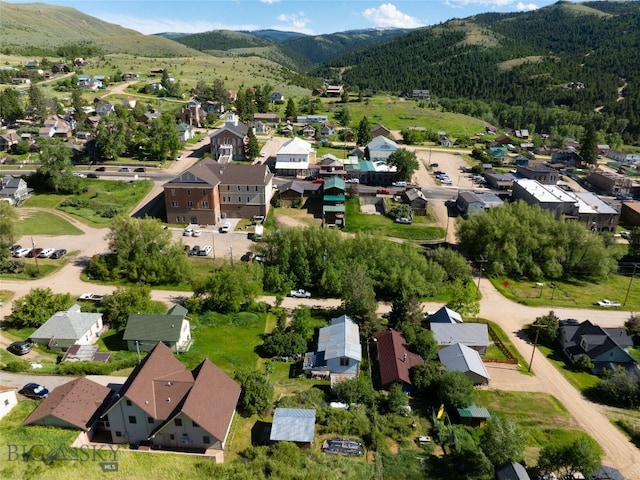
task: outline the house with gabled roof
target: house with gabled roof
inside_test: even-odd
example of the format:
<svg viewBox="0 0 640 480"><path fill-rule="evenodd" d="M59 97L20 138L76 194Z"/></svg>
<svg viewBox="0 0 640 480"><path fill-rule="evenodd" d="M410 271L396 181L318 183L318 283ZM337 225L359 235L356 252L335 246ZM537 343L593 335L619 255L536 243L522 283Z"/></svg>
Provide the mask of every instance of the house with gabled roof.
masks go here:
<svg viewBox="0 0 640 480"><path fill-rule="evenodd" d="M341 381L355 377L359 370L359 363L363 357L359 337L359 327L349 316L344 315L332 319L330 325L319 330L317 351L306 354L302 369L312 376L324 376L330 378L332 387Z"/></svg>
<svg viewBox="0 0 640 480"><path fill-rule="evenodd" d="M382 388L387 388L396 382L401 385L404 391L412 391L413 389L409 372L412 367L424 363L423 358L411 348L404 337L400 332L392 330L381 332L376 335L376 343L380 377L380 384Z"/></svg>
<svg viewBox="0 0 640 480"><path fill-rule="evenodd" d="M302 198L316 197L320 196L322 191L322 184L309 181L295 180L294 181L288 182L279 187L280 199L284 204L291 205L292 202L301 200Z"/></svg>
<svg viewBox="0 0 640 480"><path fill-rule="evenodd" d="M107 408L102 417L114 443L145 444L158 449L204 453L211 450L224 450L241 390L240 385L208 359L203 360L197 367L190 371L175 357L169 347L160 342L131 373L119 391L116 399Z"/></svg>
<svg viewBox="0 0 640 480"><path fill-rule="evenodd" d="M327 153L321 157L320 161L317 165L319 166L319 173L321 176L330 175L345 175L345 170L343 161L331 153Z"/></svg>
<svg viewBox="0 0 640 480"><path fill-rule="evenodd" d="M566 356L573 362L577 361L581 356L586 355L593 365L592 372L596 374L601 374L608 370L615 371L618 367L638 371L638 364L634 357L628 352L633 345L633 340L626 332L625 328L604 328L587 320L576 325L572 323L562 322L558 331L557 340Z"/></svg>
<svg viewBox="0 0 640 480"><path fill-rule="evenodd" d="M477 351L480 355L484 355L489 344L488 328L486 324L478 323L431 323L430 328L433 333L436 340L441 348L458 343L461 343Z"/></svg>
<svg viewBox="0 0 640 480"><path fill-rule="evenodd" d="M393 141L396 141L395 137L391 131L391 130L384 126L380 124L377 124L371 128L372 139L378 136L383 136Z"/></svg>
<svg viewBox="0 0 640 480"><path fill-rule="evenodd" d="M445 306L443 306L438 310L428 316L428 323L445 323L450 324L463 323L463 320L460 314L452 310Z"/></svg>
<svg viewBox="0 0 640 480"><path fill-rule="evenodd" d="M223 163L227 163L236 160L247 160L245 150L248 140L248 133L249 127L240 121L235 113L230 111L224 125L209 135L210 143L210 151L214 160Z"/></svg>
<svg viewBox="0 0 640 480"><path fill-rule="evenodd" d="M423 193L421 189L415 188L411 188L402 192L400 196L403 203L409 205L411 209L413 215L427 216L428 200Z"/></svg>
<svg viewBox="0 0 640 480"><path fill-rule="evenodd" d="M94 432L93 428L95 423L98 419L102 409L110 400L114 392L109 388L92 381L85 377L81 377L59 386L52 391L24 421L22 425L40 425L82 430L89 433L90 439Z"/></svg>
<svg viewBox="0 0 640 480"><path fill-rule="evenodd" d="M365 153L369 153L367 159L373 162L387 162L389 156L399 148L398 144L386 137L381 135L374 138L368 143L365 149Z"/></svg>
<svg viewBox="0 0 640 480"><path fill-rule="evenodd" d="M310 448L314 441L315 431L316 409L284 408L275 408L269 440L272 442L285 441L294 442L299 446L305 448Z"/></svg>
<svg viewBox="0 0 640 480"><path fill-rule="evenodd" d="M187 317L187 310L180 305L176 304L165 314L130 314L123 335L123 339L129 351L151 351L159 341L170 347L173 352L180 353L188 351L193 343L190 323Z"/></svg>
<svg viewBox="0 0 640 480"><path fill-rule="evenodd" d="M531 480L526 470L522 464L515 462L511 462L506 464L501 467L496 469L496 480Z"/></svg>
<svg viewBox="0 0 640 480"><path fill-rule="evenodd" d="M276 154L276 163L275 167L277 175L288 176L307 176L309 171L309 165L315 163L315 152L310 143L298 137L295 137L283 144Z"/></svg>
<svg viewBox="0 0 640 480"><path fill-rule="evenodd" d="M441 349L439 349L438 356L441 363L446 367L448 371L455 371L462 372L475 385L485 385L489 383L490 377L479 354L476 350L472 349L461 343L457 343Z"/></svg>
<svg viewBox="0 0 640 480"><path fill-rule="evenodd" d="M17 206L30 195L33 189L29 188L25 180L19 177L9 175L0 178L0 200L5 200L13 205Z"/></svg>
<svg viewBox="0 0 640 480"><path fill-rule="evenodd" d="M81 308L78 304L74 304L67 311L59 311L54 314L29 337L31 342L46 346L51 349L56 349L65 350L72 345L90 345L96 342L103 330L102 313L81 312Z"/></svg>

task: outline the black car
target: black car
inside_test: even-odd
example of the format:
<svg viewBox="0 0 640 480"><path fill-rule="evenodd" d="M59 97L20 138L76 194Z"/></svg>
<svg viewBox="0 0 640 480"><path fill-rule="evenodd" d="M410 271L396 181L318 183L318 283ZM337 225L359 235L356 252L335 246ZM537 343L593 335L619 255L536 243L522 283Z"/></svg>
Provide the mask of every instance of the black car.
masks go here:
<svg viewBox="0 0 640 480"><path fill-rule="evenodd" d="M45 387L41 385L34 383L28 383L18 392L22 395L29 398L36 399L43 399L49 396L49 390Z"/></svg>
<svg viewBox="0 0 640 480"><path fill-rule="evenodd" d="M190 252L190 255L195 256L199 255L200 253L200 246L198 245L194 245L196 246L193 246Z"/></svg>
<svg viewBox="0 0 640 480"><path fill-rule="evenodd" d="M145 172L145 168L143 167L137 167L139 168L135 168L134 172L140 172L144 173Z"/></svg>
<svg viewBox="0 0 640 480"><path fill-rule="evenodd" d="M91 178L95 179L100 177L95 173L88 173L87 176L87 178Z"/></svg>
<svg viewBox="0 0 640 480"><path fill-rule="evenodd" d="M65 249L57 249L51 254L50 258L54 259L58 259L67 254L67 250Z"/></svg>
<svg viewBox="0 0 640 480"><path fill-rule="evenodd" d="M19 356L24 355L30 352L31 350L31 346L26 342L13 342L6 348L9 352Z"/></svg>
<svg viewBox="0 0 640 480"><path fill-rule="evenodd" d="M14 245L10 247L12 248L10 250L12 254L16 251L21 249L22 247L21 245L17 244Z"/></svg>

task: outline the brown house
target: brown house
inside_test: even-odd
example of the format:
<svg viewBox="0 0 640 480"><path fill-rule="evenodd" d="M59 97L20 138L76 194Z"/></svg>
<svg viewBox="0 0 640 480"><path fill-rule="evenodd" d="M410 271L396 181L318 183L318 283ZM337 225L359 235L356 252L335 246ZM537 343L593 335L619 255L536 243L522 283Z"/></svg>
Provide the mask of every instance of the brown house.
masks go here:
<svg viewBox="0 0 640 480"><path fill-rule="evenodd" d="M426 216L427 214L428 201L420 189L412 188L401 193L402 202L409 205L411 208L412 214L415 215Z"/></svg>
<svg viewBox="0 0 640 480"><path fill-rule="evenodd" d="M322 184L309 181L294 180L285 184L280 187L280 199L284 205L290 205L295 201L300 199L312 197L320 195L322 188Z"/></svg>
<svg viewBox="0 0 640 480"><path fill-rule="evenodd" d="M217 224L222 216L234 218L250 218L255 215L267 215L273 190L272 184L273 176L266 165L248 165L220 164L211 159L204 159L177 177L163 185L167 215L167 220L171 222L210 225Z"/></svg>
<svg viewBox="0 0 640 480"><path fill-rule="evenodd" d="M396 139L392 132L387 128L380 124L378 124L371 128L372 138L374 138L378 136L383 136L391 140L396 141Z"/></svg>
<svg viewBox="0 0 640 480"><path fill-rule="evenodd" d="M241 122L233 112L229 112L227 119L224 126L209 135L210 141L210 150L214 159L222 163L227 163L236 160L246 160L246 154L245 150L248 139L247 135L249 127Z"/></svg>
<svg viewBox="0 0 640 480"><path fill-rule="evenodd" d="M400 383L404 390L408 391L412 390L412 386L410 378L409 371L413 366L425 363L422 357L410 349L406 340L402 334L393 330L389 330L376 335L381 388L386 388L395 383Z"/></svg>

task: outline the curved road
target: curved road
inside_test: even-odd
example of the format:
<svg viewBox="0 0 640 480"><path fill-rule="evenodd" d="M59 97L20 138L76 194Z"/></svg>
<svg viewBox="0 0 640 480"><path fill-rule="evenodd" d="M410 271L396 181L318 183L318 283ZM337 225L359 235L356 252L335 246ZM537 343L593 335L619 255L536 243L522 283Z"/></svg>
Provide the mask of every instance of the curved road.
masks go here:
<svg viewBox="0 0 640 480"><path fill-rule="evenodd" d="M604 463L616 467L629 479L640 479L640 452L604 415L604 408L585 399L546 358L539 354L535 357L533 369L536 377L503 372L494 366L490 367L493 388L546 392L554 396L565 406L580 427L598 441L605 453ZM104 294L112 292L115 287L85 283L80 278L80 273L87 259L93 255L106 250L106 229L91 228L60 212L54 212L68 220L83 231L84 235L60 237L33 236L39 245L50 242L68 249L80 250L80 254L56 273L48 277L31 281L2 281L0 288L14 293L12 299L19 298L35 287L49 287L56 292L67 292L77 296L86 291ZM502 297L487 279L481 279L480 288L483 296L480 307L480 316L494 321L501 326L525 359L531 358L532 345L518 335L523 325L532 322L536 317L548 312L550 308L534 308L521 305ZM603 326L621 326L628 317L629 312L559 308L552 308L562 318L590 319ZM306 300L286 298L282 305L286 307L293 307L300 304L315 305L331 308L338 306L341 301L334 299L310 299ZM151 294L155 300L171 303L184 296L186 292L156 291ZM11 305L10 299L1 307L0 314L5 317L10 311ZM171 169L184 168L187 162L173 162ZM424 305L425 310L434 310L442 305L429 303ZM0 382L10 381L8 373L0 372ZM10 341L0 335L0 346L5 347ZM30 238L19 239L22 244L30 244ZM146 198L151 198L158 192L155 188ZM264 297L265 301L274 302L274 297ZM388 306L381 306L381 310L388 309Z"/></svg>

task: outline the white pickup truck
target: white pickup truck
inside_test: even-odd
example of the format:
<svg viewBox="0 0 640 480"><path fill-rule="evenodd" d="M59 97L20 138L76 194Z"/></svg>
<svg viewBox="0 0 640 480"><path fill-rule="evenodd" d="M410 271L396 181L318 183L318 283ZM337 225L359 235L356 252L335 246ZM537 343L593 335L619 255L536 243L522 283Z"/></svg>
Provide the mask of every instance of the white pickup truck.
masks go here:
<svg viewBox="0 0 640 480"><path fill-rule="evenodd" d="M598 306L608 308L617 308L621 307L621 304L607 299L606 299L596 302Z"/></svg>
<svg viewBox="0 0 640 480"><path fill-rule="evenodd" d="M84 293L79 296L79 300L91 301L96 302L100 302L104 299L104 295L91 293Z"/></svg>
<svg viewBox="0 0 640 480"><path fill-rule="evenodd" d="M295 289L297 290L293 290L290 292L290 296L296 298L310 298L311 296L310 292L307 291L303 289Z"/></svg>

